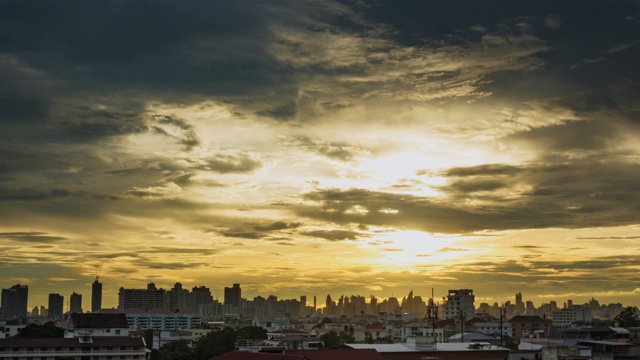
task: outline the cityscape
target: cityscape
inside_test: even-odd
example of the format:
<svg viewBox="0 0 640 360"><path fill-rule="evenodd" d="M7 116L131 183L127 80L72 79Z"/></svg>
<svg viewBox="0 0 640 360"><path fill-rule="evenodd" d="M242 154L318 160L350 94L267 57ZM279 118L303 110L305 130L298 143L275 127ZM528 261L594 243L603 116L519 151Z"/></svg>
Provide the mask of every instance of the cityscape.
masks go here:
<svg viewBox="0 0 640 360"><path fill-rule="evenodd" d="M640 360L640 0L119 0L113 1L1 0L0 11L0 360Z"/></svg>
<svg viewBox="0 0 640 360"><path fill-rule="evenodd" d="M517 293L514 297L500 302L476 304L475 296L472 289L450 290L446 296L423 298L412 291L400 298L394 297L379 299L372 295L341 295L333 299L331 294L322 297L302 295L293 299L278 299L277 295L257 296L250 299L243 298L240 283L224 288L223 299L214 298L210 289L205 286L195 286L190 290L178 282L170 289L159 288L152 282L145 287L129 289L119 288L117 307L102 307L103 283L95 278L89 300L84 304L82 294L72 292L65 303L65 296L55 293L50 293L47 306L41 305L27 309L29 286L17 284L2 291L2 301L0 305L0 317L5 319L44 318L54 320L61 319L65 314L85 312L83 304L87 305L86 312L96 312L111 310L122 312L132 309L147 311L154 309L164 309L172 311L190 310L199 314L202 321L220 320L230 316L245 317L263 317L272 321L279 319L296 320L302 318L323 316L352 318L363 315L400 312L416 319L427 317L429 307L434 307L436 313L441 314L442 319L455 319L462 313L469 318L477 314L498 318L502 308L507 318L519 315L535 315L547 319L558 319L563 326L577 322L611 321L623 311L623 303L602 304L593 297L588 303L578 304L569 299L559 303L555 300L535 306L532 301L524 301L522 293ZM573 318L565 319L565 314L570 308Z"/></svg>
<svg viewBox="0 0 640 360"><path fill-rule="evenodd" d="M3 289L0 307L0 355L21 359L23 354L69 356L91 353L93 358L106 359L118 354L126 359L159 359L175 356L176 346L192 358L205 351L204 357L258 359L264 354L286 354L290 351L303 351L309 359L333 359L339 346L350 349L348 356L366 359L390 358L398 353L418 353L419 357L434 355L444 359L457 359L462 353L472 351L467 356L480 359L515 358L523 355L543 358L574 351L574 358L603 356L613 349L620 358L631 358L640 352L640 309L618 303L602 304L593 297L588 303L578 304L569 299L561 304L553 301L536 306L518 293L501 303L476 303L473 289L448 290L446 296L423 298L412 291L400 298L394 297L379 299L374 296L348 295L319 297L302 295L294 299L280 299L274 295L244 298L239 282L223 288L223 299L215 299L207 286L195 286L190 290L178 282L170 289L159 288L152 282L141 288L118 288L118 307L104 307L102 301L104 285L97 276L93 283L87 310L83 309L82 294L73 292L66 303L62 294L50 293L48 305L27 309L29 286L19 284ZM75 344L94 344L96 338L107 346L76 349ZM219 337L232 331L224 346ZM51 335L37 335L36 328ZM605 343L611 350L602 349Z"/></svg>

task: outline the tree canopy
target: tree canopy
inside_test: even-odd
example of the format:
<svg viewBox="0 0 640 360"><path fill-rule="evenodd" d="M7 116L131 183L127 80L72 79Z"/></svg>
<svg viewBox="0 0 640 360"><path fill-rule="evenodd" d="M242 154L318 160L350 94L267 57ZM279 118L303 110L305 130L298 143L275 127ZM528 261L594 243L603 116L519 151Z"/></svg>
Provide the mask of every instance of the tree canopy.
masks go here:
<svg viewBox="0 0 640 360"><path fill-rule="evenodd" d="M33 324L29 324L18 333L15 337L22 338L63 338L65 330L62 328L58 327L52 322L48 322L41 325Z"/></svg>
<svg viewBox="0 0 640 360"><path fill-rule="evenodd" d="M638 317L637 308L629 306L623 309L621 313L614 317L614 322L618 324L621 327L633 327L640 326L640 321Z"/></svg>

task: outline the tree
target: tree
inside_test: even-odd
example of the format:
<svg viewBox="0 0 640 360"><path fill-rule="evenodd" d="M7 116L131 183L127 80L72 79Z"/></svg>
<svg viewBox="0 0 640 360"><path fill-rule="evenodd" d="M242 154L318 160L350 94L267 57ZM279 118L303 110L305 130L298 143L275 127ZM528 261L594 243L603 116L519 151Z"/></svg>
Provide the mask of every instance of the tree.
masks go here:
<svg viewBox="0 0 640 360"><path fill-rule="evenodd" d="M264 328L256 326L246 326L237 331L237 338L246 339L258 340L262 340L267 339L267 332Z"/></svg>
<svg viewBox="0 0 640 360"><path fill-rule="evenodd" d="M152 329L148 329L144 331L144 335L143 335L147 349L151 350L153 346L153 340L154 330Z"/></svg>
<svg viewBox="0 0 640 360"><path fill-rule="evenodd" d="M320 336L320 338L323 342L325 348L337 346L342 344L340 337L337 332L333 331L330 331Z"/></svg>
<svg viewBox="0 0 640 360"><path fill-rule="evenodd" d="M237 337L236 331L228 327L218 331L212 331L199 338L195 344L192 359L199 360L207 360L225 353L234 350Z"/></svg>
<svg viewBox="0 0 640 360"><path fill-rule="evenodd" d="M614 322L618 324L618 326L623 327L635 327L640 326L640 321L638 317L637 308L629 306L623 309L621 313L614 317Z"/></svg>
<svg viewBox="0 0 640 360"><path fill-rule="evenodd" d="M18 333L15 337L22 338L64 338L64 329L56 326L53 322L50 321L42 325L29 324Z"/></svg>
<svg viewBox="0 0 640 360"><path fill-rule="evenodd" d="M502 334L504 335L500 335L503 339L503 346L511 350L518 350L518 345L514 340L512 337Z"/></svg>
<svg viewBox="0 0 640 360"><path fill-rule="evenodd" d="M193 349L189 348L188 344L186 340L179 340L173 341L167 343L160 348L160 355L159 360L189 360L193 358Z"/></svg>
<svg viewBox="0 0 640 360"><path fill-rule="evenodd" d="M349 328L347 328L347 332L342 332L338 333L334 331L330 331L320 336L320 338L323 342L325 348L338 346L347 343L351 343L355 342L354 336L350 334Z"/></svg>

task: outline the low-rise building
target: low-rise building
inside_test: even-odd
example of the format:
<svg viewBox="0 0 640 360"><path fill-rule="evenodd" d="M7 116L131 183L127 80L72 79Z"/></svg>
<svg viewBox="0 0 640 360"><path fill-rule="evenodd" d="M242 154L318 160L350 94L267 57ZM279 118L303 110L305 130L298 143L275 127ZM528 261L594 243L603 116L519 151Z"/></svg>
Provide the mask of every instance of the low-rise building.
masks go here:
<svg viewBox="0 0 640 360"><path fill-rule="evenodd" d="M386 360L415 360L428 359L451 360L503 360L509 358L509 350L486 343L436 343L433 338L425 337L409 337L406 343L384 344L346 344L347 347L358 349L374 349Z"/></svg>
<svg viewBox="0 0 640 360"><path fill-rule="evenodd" d="M513 331L512 327L510 323L505 321L502 325L502 330L499 322L481 322L475 323L476 332L481 333L487 335L494 336L500 334L509 336L513 336Z"/></svg>
<svg viewBox="0 0 640 360"><path fill-rule="evenodd" d="M156 330L169 330L190 329L200 327L202 323L202 316L196 310L185 309L173 312L167 309L152 309L148 311L141 309L126 309L124 312L128 325L130 329L141 330L151 329Z"/></svg>
<svg viewBox="0 0 640 360"><path fill-rule="evenodd" d="M116 359L132 360L137 359L146 359L147 351L143 337L118 337L96 336L85 336L70 338L9 338L0 340L0 358L5 360L32 359L85 359L99 360Z"/></svg>
<svg viewBox="0 0 640 360"><path fill-rule="evenodd" d="M85 336L99 337L100 336L129 336L129 326L125 315L121 313L73 313L66 324L65 337L70 338Z"/></svg>
<svg viewBox="0 0 640 360"><path fill-rule="evenodd" d="M275 347L284 347L289 350L295 350L318 349L322 347L322 342L317 335L305 331L293 329L279 329L267 333L267 339L263 341L264 345Z"/></svg>
<svg viewBox="0 0 640 360"><path fill-rule="evenodd" d="M513 333L513 338L518 339L525 337L535 337L534 333L535 334L542 334L543 338L549 329L549 323L544 319L536 315L517 315L512 318L508 321L511 325Z"/></svg>

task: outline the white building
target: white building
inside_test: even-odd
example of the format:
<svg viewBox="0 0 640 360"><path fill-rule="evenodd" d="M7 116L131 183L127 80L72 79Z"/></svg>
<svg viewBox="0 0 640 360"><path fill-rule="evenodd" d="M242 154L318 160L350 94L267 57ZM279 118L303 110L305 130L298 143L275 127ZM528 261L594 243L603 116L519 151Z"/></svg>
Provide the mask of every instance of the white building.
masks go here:
<svg viewBox="0 0 640 360"><path fill-rule="evenodd" d="M1 323L0 321L0 339L2 339L12 337L18 334L22 329L26 327L26 325L7 325L6 322L2 321Z"/></svg>
<svg viewBox="0 0 640 360"><path fill-rule="evenodd" d="M444 328L437 328L433 329L430 324L419 322L415 322L406 324L401 327L401 339L406 340L412 337L427 337L435 339L435 341L441 343L445 342L445 333Z"/></svg>
<svg viewBox="0 0 640 360"><path fill-rule="evenodd" d="M169 330L190 329L200 327L202 320L202 316L196 310L185 309L174 312L167 309L152 309L148 311L141 309L127 309L124 311L130 329L141 330L149 329L158 330Z"/></svg>
<svg viewBox="0 0 640 360"><path fill-rule="evenodd" d="M73 313L69 319L65 331L65 338L71 338L87 336L96 337L107 337L120 336L125 337L129 336L129 327L125 315L120 313Z"/></svg>
<svg viewBox="0 0 640 360"><path fill-rule="evenodd" d="M465 320L472 319L475 313L475 309L474 305L475 297L472 289L461 289L459 290L450 290L443 306L444 314L443 313L444 319L459 319L461 310Z"/></svg>

